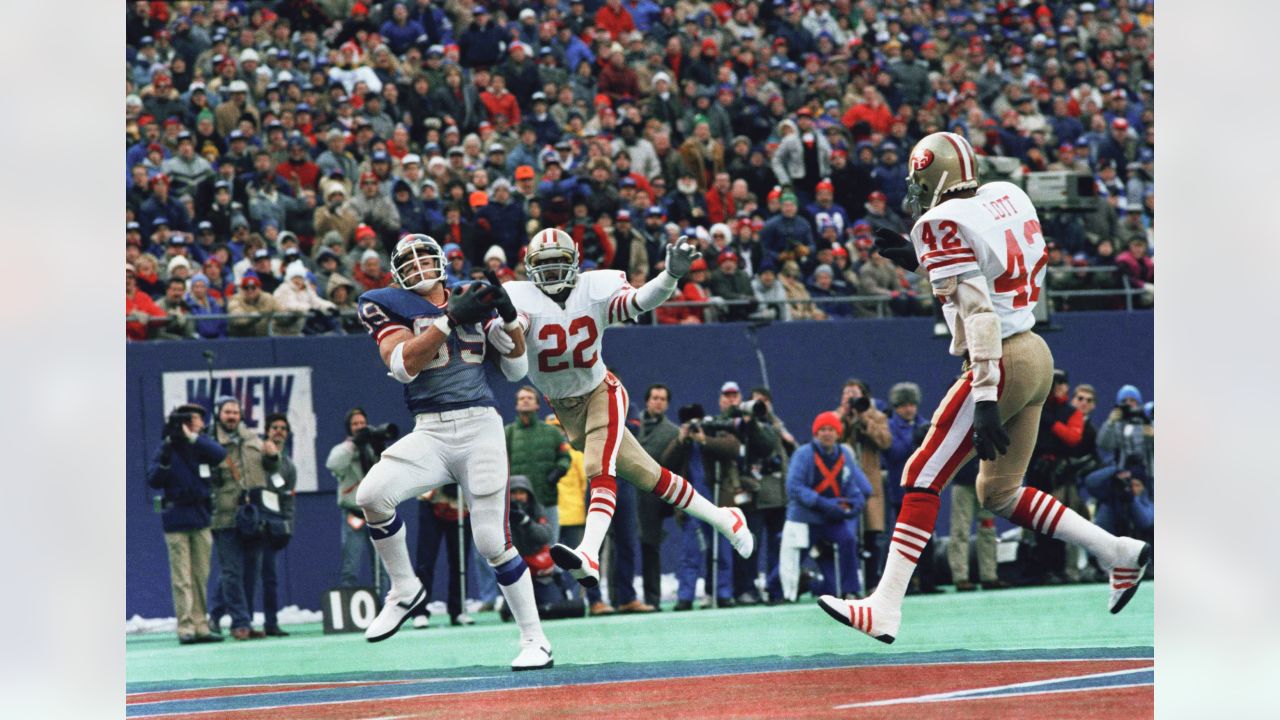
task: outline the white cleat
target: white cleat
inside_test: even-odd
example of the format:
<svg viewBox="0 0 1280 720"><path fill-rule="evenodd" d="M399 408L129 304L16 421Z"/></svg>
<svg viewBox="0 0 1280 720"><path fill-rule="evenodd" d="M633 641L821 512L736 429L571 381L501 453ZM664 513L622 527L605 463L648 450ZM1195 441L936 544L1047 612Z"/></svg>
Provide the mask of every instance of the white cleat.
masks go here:
<svg viewBox="0 0 1280 720"><path fill-rule="evenodd" d="M901 609L880 608L869 599L851 601L845 600L829 595L822 595L817 603L834 619L867 635L887 644L894 643L901 620Z"/></svg>
<svg viewBox="0 0 1280 720"><path fill-rule="evenodd" d="M747 525L744 514L739 508L728 508L727 510L731 517L729 524L721 532L726 538L730 540L733 547L740 557L749 559L754 549L754 537Z"/></svg>
<svg viewBox="0 0 1280 720"><path fill-rule="evenodd" d="M511 667L513 671L535 670L550 668L554 665L550 643L545 637L536 637L521 641L521 651L513 661Z"/></svg>
<svg viewBox="0 0 1280 720"><path fill-rule="evenodd" d="M412 626L416 629L425 629L429 628L429 618L425 613L414 616L412 622Z"/></svg>
<svg viewBox="0 0 1280 720"><path fill-rule="evenodd" d="M600 578L599 565L595 558L583 551L560 544L555 544L550 551L550 555L557 566L566 571L584 587L593 588L598 586Z"/></svg>
<svg viewBox="0 0 1280 720"><path fill-rule="evenodd" d="M366 640L370 642L378 642L386 639L394 635L405 621L413 614L424 608L427 600L425 589L421 584L415 594L408 599L396 601L389 592L385 605L365 631Z"/></svg>
<svg viewBox="0 0 1280 720"><path fill-rule="evenodd" d="M1116 565L1110 572L1111 593L1109 599L1109 609L1112 614L1119 613L1128 603L1137 591L1150 560L1152 549L1150 545L1142 541L1131 538L1119 538L1122 545Z"/></svg>

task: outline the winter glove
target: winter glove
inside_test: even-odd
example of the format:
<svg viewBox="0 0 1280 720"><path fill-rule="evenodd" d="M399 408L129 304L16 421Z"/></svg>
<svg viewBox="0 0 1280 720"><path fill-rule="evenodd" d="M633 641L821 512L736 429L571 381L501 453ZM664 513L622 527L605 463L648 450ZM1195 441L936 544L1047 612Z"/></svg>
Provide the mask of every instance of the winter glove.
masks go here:
<svg viewBox="0 0 1280 720"><path fill-rule="evenodd" d="M820 496L817 500L817 507L819 511L827 520L832 521L842 520L847 518L846 511L836 500Z"/></svg>
<svg viewBox="0 0 1280 720"><path fill-rule="evenodd" d="M913 272L918 269L919 265L914 248L908 239L896 232L883 228L877 228L874 233L875 237L874 246L879 253L904 269Z"/></svg>
<svg viewBox="0 0 1280 720"><path fill-rule="evenodd" d="M506 356L515 349L515 342L504 328L502 323L497 321L493 321L488 324L486 335L488 341L502 356Z"/></svg>
<svg viewBox="0 0 1280 720"><path fill-rule="evenodd" d="M1007 452L1010 441L1009 437L1003 427L1000 419L996 401L979 401L975 403L973 426L973 443L978 456L983 460L990 461Z"/></svg>
<svg viewBox="0 0 1280 720"><path fill-rule="evenodd" d="M681 236L676 244L669 244L666 249L665 266L667 272L677 279L684 277L689 271L693 262L702 257L695 245L690 242L688 236Z"/></svg>
<svg viewBox="0 0 1280 720"><path fill-rule="evenodd" d="M487 319L493 310L496 297L496 289L487 282L478 281L461 287L451 294L448 302L447 315L451 326L464 325L470 325L481 322Z"/></svg>
<svg viewBox="0 0 1280 720"><path fill-rule="evenodd" d="M564 476L565 472L556 467L552 467L548 471L545 478L545 482L551 487L556 487L560 479Z"/></svg>
<svg viewBox="0 0 1280 720"><path fill-rule="evenodd" d="M497 292L494 305L504 323L510 323L517 319L517 312L513 302L503 287L501 282L493 270L486 270L484 274L486 279Z"/></svg>

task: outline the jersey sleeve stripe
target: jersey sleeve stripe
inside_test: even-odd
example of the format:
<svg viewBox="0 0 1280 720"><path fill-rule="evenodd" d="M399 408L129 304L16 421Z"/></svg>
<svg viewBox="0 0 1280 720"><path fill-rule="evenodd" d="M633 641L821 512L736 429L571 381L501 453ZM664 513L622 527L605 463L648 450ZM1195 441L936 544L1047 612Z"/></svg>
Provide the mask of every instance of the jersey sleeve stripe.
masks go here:
<svg viewBox="0 0 1280 720"><path fill-rule="evenodd" d="M374 336L375 341L379 343L393 332L397 330L404 330L409 331L409 328L403 325L394 323L392 324L388 324L379 329Z"/></svg>
<svg viewBox="0 0 1280 720"><path fill-rule="evenodd" d="M973 264L976 268L976 261L972 258L954 258L950 259L946 259L933 263L927 265L927 270L930 272L947 267L962 264Z"/></svg>
<svg viewBox="0 0 1280 720"><path fill-rule="evenodd" d="M921 257L921 261L926 262L936 258L955 256L965 256L976 257L972 248L962 247L960 248L934 251L926 253Z"/></svg>

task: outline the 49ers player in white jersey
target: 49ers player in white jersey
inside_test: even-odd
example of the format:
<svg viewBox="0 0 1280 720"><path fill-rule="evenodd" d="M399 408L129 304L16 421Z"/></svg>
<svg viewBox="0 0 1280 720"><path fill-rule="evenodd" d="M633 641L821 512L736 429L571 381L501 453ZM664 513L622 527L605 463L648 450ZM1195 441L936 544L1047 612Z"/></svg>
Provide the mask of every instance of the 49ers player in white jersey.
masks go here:
<svg viewBox="0 0 1280 720"><path fill-rule="evenodd" d="M529 243L525 263L529 281L512 281L503 285L518 311L518 321L525 327L529 379L548 399L574 447L584 452L585 471L591 488L583 539L576 549L558 543L550 550L554 561L587 588L599 584L598 552L612 519L616 501L616 479L620 477L718 529L742 557L750 557L755 542L739 509L716 507L683 478L656 464L625 426L629 397L619 381L606 370L601 354L602 331L652 310L669 298L700 253L684 239L667 247L665 270L638 290L630 286L624 272L605 270L579 272L578 251L571 235L552 227L538 232Z"/></svg>
<svg viewBox="0 0 1280 720"><path fill-rule="evenodd" d="M977 162L970 143L960 135L940 132L925 137L913 149L909 159L908 196L916 220L909 241L891 230L877 230L877 250L911 272L924 266L953 336L950 354L966 358L966 369L940 403L922 445L909 459L901 477L905 492L881 582L872 596L856 602L823 595L818 604L835 619L888 644L894 641L900 624L902 600L922 549L933 533L941 492L956 471L976 453L981 460L976 490L983 507L1025 528L1086 547L1111 572L1110 612L1119 612L1135 593L1151 554L1150 545L1136 539L1116 537L1088 521L1046 493L1021 485L1037 436L1042 405L1051 390L1053 361L1046 343L1031 330L1044 274L1045 242L1033 203L1019 187L1005 181L979 185Z"/></svg>

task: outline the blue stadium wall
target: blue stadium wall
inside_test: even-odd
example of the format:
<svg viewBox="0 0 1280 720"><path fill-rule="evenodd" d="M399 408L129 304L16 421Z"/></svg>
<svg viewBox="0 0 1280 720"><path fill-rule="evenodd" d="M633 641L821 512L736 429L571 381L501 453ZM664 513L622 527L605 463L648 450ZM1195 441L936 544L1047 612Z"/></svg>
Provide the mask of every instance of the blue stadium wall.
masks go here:
<svg viewBox="0 0 1280 720"><path fill-rule="evenodd" d="M335 482L322 466L329 449L343 439L342 417L353 405L366 408L373 423L392 421L407 429L412 426L398 383L387 377L369 338L361 336L313 338L267 338L201 342L130 344L127 349L126 492L127 616L160 617L173 615L165 548L159 516L152 511L152 490L145 485L146 465L159 442L163 421L161 377L163 372L204 370L204 350L215 350L218 369L310 365L317 427L318 491L297 496L296 534L282 557L281 602L318 610L323 592L337 582L341 518L334 499ZM959 361L947 354L947 340L932 337L931 318L773 324L755 329L740 325L618 328L608 331L604 358L631 391L633 415L641 410L643 389L652 382L663 382L673 389L673 408L696 401L714 414L720 383L733 379L746 389L766 381L774 393L778 412L799 440L809 438L808 426L816 413L836 406L844 379L857 376L870 384L876 397L884 398L893 382L916 381L923 391L922 412L930 413L959 370ZM1053 317L1054 330L1044 333L1059 367L1069 370L1073 382L1092 382L1101 396L1094 420L1099 424L1118 388L1127 382L1139 386L1147 400L1153 396L1153 319L1150 313L1064 313ZM515 387L495 372L493 380L502 416L509 421L513 416ZM675 569L672 532L663 551L664 569ZM941 513L939 530L946 533L948 513ZM404 513L408 524L416 525L416 510ZM443 599L443 583L436 583L438 599Z"/></svg>

